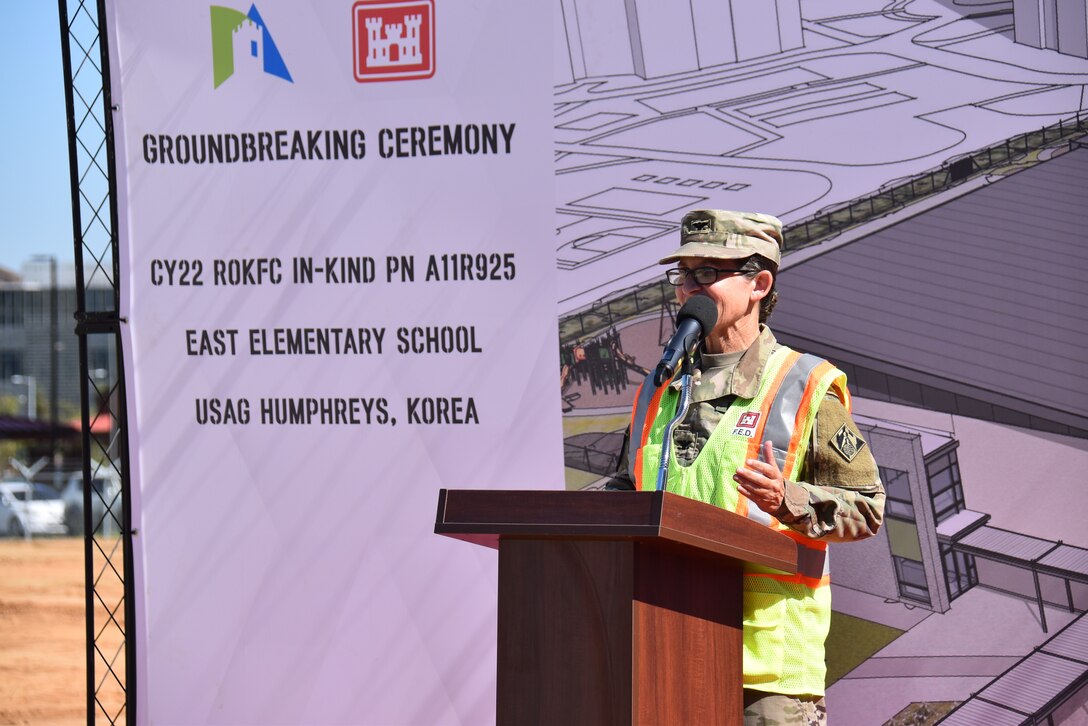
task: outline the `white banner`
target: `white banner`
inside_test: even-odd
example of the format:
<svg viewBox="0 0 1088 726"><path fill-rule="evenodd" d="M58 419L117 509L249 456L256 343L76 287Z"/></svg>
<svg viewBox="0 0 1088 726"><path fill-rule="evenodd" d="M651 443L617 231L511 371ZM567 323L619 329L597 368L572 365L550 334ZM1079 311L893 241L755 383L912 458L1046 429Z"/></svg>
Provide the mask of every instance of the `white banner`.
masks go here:
<svg viewBox="0 0 1088 726"><path fill-rule="evenodd" d="M477 723L494 718L495 554L432 534L439 488L560 488L562 484L555 307L551 110L552 7L536 2L403 0L303 3L274 0L221 5L112 0L107 16L115 117L125 356L136 541L138 720L143 723Z"/></svg>

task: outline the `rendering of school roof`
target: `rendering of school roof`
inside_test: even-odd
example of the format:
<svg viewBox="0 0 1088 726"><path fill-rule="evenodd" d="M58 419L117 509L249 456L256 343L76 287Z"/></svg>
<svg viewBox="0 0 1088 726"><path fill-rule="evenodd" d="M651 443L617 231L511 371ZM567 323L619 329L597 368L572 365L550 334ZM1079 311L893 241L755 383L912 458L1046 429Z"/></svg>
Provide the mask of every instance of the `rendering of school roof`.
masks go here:
<svg viewBox="0 0 1088 726"><path fill-rule="evenodd" d="M992 183L854 241L784 269L780 273L780 300L770 325L785 343L825 356L844 368L861 395L1088 438L1088 389L1084 377L1088 346L1088 325L1083 312L1088 306L1088 250L1083 243L1088 217L1088 148L1075 147L1062 155Z"/></svg>

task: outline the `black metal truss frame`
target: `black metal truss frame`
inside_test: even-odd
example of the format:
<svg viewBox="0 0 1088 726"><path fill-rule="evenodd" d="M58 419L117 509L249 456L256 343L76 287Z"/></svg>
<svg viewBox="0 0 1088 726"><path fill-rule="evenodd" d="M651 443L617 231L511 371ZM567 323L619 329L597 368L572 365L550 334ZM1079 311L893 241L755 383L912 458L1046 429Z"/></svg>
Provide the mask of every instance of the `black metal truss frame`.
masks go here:
<svg viewBox="0 0 1088 726"><path fill-rule="evenodd" d="M67 120L77 298L76 333L78 337L81 391L86 629L87 724L135 722L136 718L135 608L133 566L133 538L125 378L121 343L120 280L113 122L104 0L58 0ZM88 365L88 340L93 336L106 336L112 345L111 360L116 362L103 382ZM87 286L108 286L113 292L103 309L88 309ZM105 419L110 422L110 433L105 442L92 435L92 423ZM121 481L120 491L92 486L92 482L103 477Z"/></svg>

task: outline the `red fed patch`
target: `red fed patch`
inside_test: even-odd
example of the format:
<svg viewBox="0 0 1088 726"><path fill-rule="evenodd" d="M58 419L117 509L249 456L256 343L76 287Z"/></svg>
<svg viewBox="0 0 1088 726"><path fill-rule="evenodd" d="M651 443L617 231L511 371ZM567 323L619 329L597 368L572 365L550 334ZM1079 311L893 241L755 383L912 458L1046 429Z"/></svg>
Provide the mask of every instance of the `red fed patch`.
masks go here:
<svg viewBox="0 0 1088 726"><path fill-rule="evenodd" d="M756 432L756 428L760 418L760 412L745 412L740 416L736 425L732 433L736 436L741 436L751 438L755 436Z"/></svg>

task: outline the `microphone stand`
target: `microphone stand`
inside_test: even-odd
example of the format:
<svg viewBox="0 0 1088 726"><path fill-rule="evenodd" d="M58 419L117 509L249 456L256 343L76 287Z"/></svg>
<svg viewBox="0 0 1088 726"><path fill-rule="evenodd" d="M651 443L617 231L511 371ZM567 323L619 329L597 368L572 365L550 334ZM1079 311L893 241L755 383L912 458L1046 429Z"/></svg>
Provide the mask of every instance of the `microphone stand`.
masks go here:
<svg viewBox="0 0 1088 726"><path fill-rule="evenodd" d="M684 354L681 363L681 386L680 397L675 415L664 428L663 435L661 454L656 486L656 491L666 491L668 472L672 457L672 436L674 428L684 417L690 404L692 380L692 364L693 354Z"/></svg>

